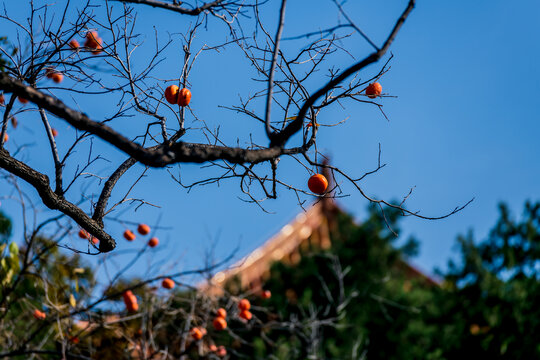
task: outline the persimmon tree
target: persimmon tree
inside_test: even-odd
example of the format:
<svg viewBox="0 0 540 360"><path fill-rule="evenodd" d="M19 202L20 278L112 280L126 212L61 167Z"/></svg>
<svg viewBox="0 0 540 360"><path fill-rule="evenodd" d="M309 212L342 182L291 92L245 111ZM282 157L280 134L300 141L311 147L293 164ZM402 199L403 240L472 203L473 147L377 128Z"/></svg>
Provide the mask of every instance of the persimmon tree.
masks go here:
<svg viewBox="0 0 540 360"><path fill-rule="evenodd" d="M228 0L198 1L121 0L115 1L96 0L83 3L70 1L54 3L27 1L28 16L23 20L12 17L7 7L2 10L0 22L12 34L0 44L1 63L0 88L3 94L0 146L0 168L10 176L5 186L15 186L20 179L33 187L46 207L60 212L99 241L87 251L109 252L116 247L115 239L107 230L106 222L111 213L124 206L152 205L151 197L135 199L129 196L138 179L118 201L110 201L120 179L137 164L145 165L146 172L165 167L175 182L186 188L235 179L248 200L260 205L263 200L277 197L279 188L295 191L301 204L302 196L313 195L306 186L289 183L278 171L280 159L289 158L310 175L326 168L334 186L327 190L340 194L340 183L347 181L368 201L399 210L401 214L430 219L446 217L461 210L463 205L441 216L426 216L405 206L406 195L400 204L373 197L362 187L362 180L382 168L380 157L376 168L363 174L354 174L325 162L317 147L317 134L321 126L347 126L342 122L335 124L320 123L318 119L333 106L359 102L382 109L380 98L385 95L380 84L375 85L388 70L389 49L415 5L415 0L404 1L402 13L388 27L388 34L382 43L375 43L355 22L346 5L334 0L335 25L324 29L311 29L306 26L304 33L284 37L287 1ZM253 72L252 86L240 95L238 103L226 104L217 99L204 98L204 107L220 107L223 117L245 117L263 130L259 135L250 130L238 135L236 144L221 137L219 127L212 128L198 113L203 100L187 106L171 104L164 97L165 88L172 85L188 89L193 86L192 75L201 57L210 57L217 62L229 55L222 50L235 48L251 65L249 69L237 68L231 70L239 73ZM34 137L47 137L52 167L30 162L34 149L13 141L18 115L40 119L42 129L34 129ZM138 32L137 15L151 7L174 15L183 21L179 31L177 23L171 25L172 34L155 33L144 37ZM187 184L176 167L185 163L197 163L213 168L212 176L205 172L194 182ZM176 58L177 67L170 69L170 80L155 77L156 69L163 60L167 48L181 49ZM71 145L58 148L51 119L69 124L73 135ZM105 173L97 165L102 161L108 161L111 150L123 154L125 160L116 163L116 170ZM355 48L343 47L349 37L358 38L372 49L366 54L359 54ZM333 64L335 54L349 54L354 59L344 68L336 69ZM72 155L77 151L89 154L84 164ZM96 97L105 95L108 101L99 100L99 106L88 106ZM75 185L86 190L83 197L73 189ZM371 64L378 64L377 71L365 71ZM126 118L132 120L129 128L121 125ZM202 98L202 94L194 93L193 99Z"/></svg>
<svg viewBox="0 0 540 360"><path fill-rule="evenodd" d="M227 260L198 268L181 271L163 271L160 262L153 261L156 249L149 245L134 245L128 261L118 262L119 251L102 256L98 266L92 266L79 254L61 249L56 244L71 235L54 217L36 224L19 245L9 237L10 221L0 212L0 280L0 359L182 359L218 359L239 358L248 355L244 348L250 346L251 335L247 339L246 334L256 332L262 334L258 339L270 348L277 347L265 337L264 333L287 330L289 334L303 336L315 328L336 326L347 306L342 306L338 312L324 315L288 318L279 317L261 297L259 292L243 288L230 292L222 288L219 294L193 285L193 276L198 276L195 281L211 279L215 271L223 266ZM51 224L57 229L55 236L48 238L40 235L40 229ZM132 277L129 272L134 267L143 267L146 262L144 277ZM307 342L321 343L320 334L314 333ZM23 214L33 215L32 211L27 212L23 210ZM295 352L304 353L299 347ZM216 286L210 281L211 289ZM342 290L338 284L336 291Z"/></svg>

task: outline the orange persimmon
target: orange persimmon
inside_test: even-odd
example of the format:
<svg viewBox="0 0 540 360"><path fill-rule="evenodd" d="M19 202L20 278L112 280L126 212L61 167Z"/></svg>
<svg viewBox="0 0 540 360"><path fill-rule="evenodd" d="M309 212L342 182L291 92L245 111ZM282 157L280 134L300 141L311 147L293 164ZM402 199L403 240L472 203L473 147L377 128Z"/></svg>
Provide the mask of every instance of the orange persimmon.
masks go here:
<svg viewBox="0 0 540 360"><path fill-rule="evenodd" d="M34 318L38 319L39 320L44 320L46 318L46 314L43 312L37 309L35 309L33 313Z"/></svg>
<svg viewBox="0 0 540 360"><path fill-rule="evenodd" d="M239 301L238 306L239 310L243 311L244 310L249 310L251 306L250 301L246 299L243 299Z"/></svg>
<svg viewBox="0 0 540 360"><path fill-rule="evenodd" d="M271 297L271 293L270 290L263 290L261 294L261 298L265 299L269 299Z"/></svg>
<svg viewBox="0 0 540 360"><path fill-rule="evenodd" d="M200 328L195 327L190 330L190 335L191 335L193 339L197 341L202 339L203 335L203 333Z"/></svg>
<svg viewBox="0 0 540 360"><path fill-rule="evenodd" d="M221 331L227 328L227 323L225 319L221 317L215 317L213 321L213 326L215 330L220 331Z"/></svg>
<svg viewBox="0 0 540 360"><path fill-rule="evenodd" d="M138 305L136 296L133 294L131 290L127 290L123 294L122 293L124 302L129 313L130 312L136 312L138 309Z"/></svg>
<svg viewBox="0 0 540 360"><path fill-rule="evenodd" d="M226 356L227 354L226 348L224 346L220 346L218 347L216 352L217 356L222 357Z"/></svg>
<svg viewBox="0 0 540 360"><path fill-rule="evenodd" d="M217 316L225 319L227 315L227 313L225 309L223 308L219 308L217 311Z"/></svg>
<svg viewBox="0 0 540 360"><path fill-rule="evenodd" d="M192 96L190 90L186 88L182 88L178 93L178 105L182 106L183 107L187 106L190 103L191 97Z"/></svg>
<svg viewBox="0 0 540 360"><path fill-rule="evenodd" d="M124 238L129 241L133 241L136 237L136 235L130 230L126 230L123 234Z"/></svg>
<svg viewBox="0 0 540 360"><path fill-rule="evenodd" d="M308 186L310 190L314 193L319 194L319 195L324 194L328 186L328 181L324 175L320 174L314 174L316 175L311 176L308 181Z"/></svg>
<svg viewBox="0 0 540 360"><path fill-rule="evenodd" d="M78 233L78 236L82 239L87 239L89 235L87 231L83 229L80 229Z"/></svg>
<svg viewBox="0 0 540 360"><path fill-rule="evenodd" d="M59 83L62 82L63 78L63 74L59 72L54 72L52 75L52 79L55 83Z"/></svg>
<svg viewBox="0 0 540 360"><path fill-rule="evenodd" d="M252 317L252 313L248 310L243 310L239 313L239 317L241 318L249 321Z"/></svg>
<svg viewBox="0 0 540 360"><path fill-rule="evenodd" d="M148 225L144 224L139 224L137 230L141 235L147 235L150 231L150 227Z"/></svg>
<svg viewBox="0 0 540 360"><path fill-rule="evenodd" d="M375 98L381 95L382 91L382 87L380 83L376 82L368 85L365 91L366 91L366 95L370 98Z"/></svg>
<svg viewBox="0 0 540 360"><path fill-rule="evenodd" d="M173 280L169 278L165 278L167 279L163 279L162 283L162 287L166 289L170 289L174 288L175 284Z"/></svg>
<svg viewBox="0 0 540 360"><path fill-rule="evenodd" d="M148 243L148 246L152 248L157 246L159 243L159 241L157 237L154 237L150 239Z"/></svg>
<svg viewBox="0 0 540 360"><path fill-rule="evenodd" d="M80 46L79 42L75 39L72 39L68 44L71 49L76 50L77 50Z"/></svg>
<svg viewBox="0 0 540 360"><path fill-rule="evenodd" d="M56 71L52 68L48 68L45 70L45 74L48 79L52 79L53 76L55 72Z"/></svg>
<svg viewBox="0 0 540 360"><path fill-rule="evenodd" d="M164 95L168 103L169 102L171 104L176 104L178 101L178 93L179 89L178 86L174 85L169 85L165 90L165 91Z"/></svg>

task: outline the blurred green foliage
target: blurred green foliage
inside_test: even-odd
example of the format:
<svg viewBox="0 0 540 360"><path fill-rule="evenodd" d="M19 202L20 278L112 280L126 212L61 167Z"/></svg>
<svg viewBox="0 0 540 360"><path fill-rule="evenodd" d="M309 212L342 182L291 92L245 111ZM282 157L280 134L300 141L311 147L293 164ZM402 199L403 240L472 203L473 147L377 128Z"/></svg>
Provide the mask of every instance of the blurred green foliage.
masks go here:
<svg viewBox="0 0 540 360"><path fill-rule="evenodd" d="M540 359L540 306L540 260L540 203L526 203L523 217L519 220L512 219L506 205L500 205L500 216L488 238L480 242L475 242L472 233L457 238L461 258L449 263L448 271L440 272L440 287L421 277L410 278L404 270L404 260L416 250L416 242L412 239L399 249L394 246L395 239L376 207L371 207L368 219L358 226L348 215L340 214L331 235L332 248L326 251L312 248L304 252L300 262L295 265L276 263L271 270L271 277L264 286L272 292L272 299L255 301L255 305L271 311L270 316L279 319L309 319L310 312L325 317L339 317L338 327L314 323L314 332L295 334L292 328L274 329L254 328L242 337L248 344L240 344L231 339L229 346L237 346L236 351L253 359L273 358L284 359L356 359L365 354L368 359L445 359L468 358L511 359ZM397 229L398 214L389 210L386 219L393 229ZM268 312L254 310L254 314L265 321L269 316ZM344 294L340 295L338 272L343 275ZM340 296L350 300L341 312Z"/></svg>

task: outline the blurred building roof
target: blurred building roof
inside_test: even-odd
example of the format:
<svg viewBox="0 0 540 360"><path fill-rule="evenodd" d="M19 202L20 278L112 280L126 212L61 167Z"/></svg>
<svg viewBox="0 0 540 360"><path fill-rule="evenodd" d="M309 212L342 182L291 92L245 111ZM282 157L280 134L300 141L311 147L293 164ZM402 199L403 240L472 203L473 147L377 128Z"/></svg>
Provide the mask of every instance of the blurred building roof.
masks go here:
<svg viewBox="0 0 540 360"><path fill-rule="evenodd" d="M277 261L294 264L299 262L303 251L315 248L326 249L331 247L330 229L333 225L336 214L343 212L330 197L323 197L306 210L301 212L290 222L281 228L277 234L272 237L259 247L228 269L215 274L205 286L211 293L220 294L225 284L236 278L240 283L241 289L251 289L257 292L269 277L272 264ZM405 261L401 259L396 266L410 279L422 279L431 285L439 285L436 281Z"/></svg>

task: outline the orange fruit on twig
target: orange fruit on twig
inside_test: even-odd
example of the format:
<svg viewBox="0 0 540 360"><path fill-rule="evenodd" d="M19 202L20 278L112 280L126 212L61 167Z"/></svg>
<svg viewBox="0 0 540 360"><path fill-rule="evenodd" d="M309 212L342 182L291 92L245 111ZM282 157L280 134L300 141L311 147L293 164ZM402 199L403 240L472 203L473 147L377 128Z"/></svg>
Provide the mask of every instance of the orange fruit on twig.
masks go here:
<svg viewBox="0 0 540 360"><path fill-rule="evenodd" d="M122 294L124 302L129 313L130 312L136 312L138 309L138 305L136 296L133 294L131 290L127 290Z"/></svg>
<svg viewBox="0 0 540 360"><path fill-rule="evenodd" d="M191 335L193 339L197 341L202 339L203 335L203 333L200 328L195 327L190 330L190 335Z"/></svg>
<svg viewBox="0 0 540 360"><path fill-rule="evenodd" d="M178 86L174 85L170 85L165 89L165 93L164 95L166 99L170 104L174 104L178 103L178 90L179 90Z"/></svg>
<svg viewBox="0 0 540 360"><path fill-rule="evenodd" d="M227 314L226 310L223 308L219 308L217 311L217 317L220 317L224 319L226 318Z"/></svg>
<svg viewBox="0 0 540 360"><path fill-rule="evenodd" d="M80 45L78 41L74 39L72 39L68 44L71 49L75 50L79 49Z"/></svg>
<svg viewBox="0 0 540 360"><path fill-rule="evenodd" d="M217 349L216 353L219 357L223 357L227 355L227 351L225 347L223 346L219 346Z"/></svg>
<svg viewBox="0 0 540 360"><path fill-rule="evenodd" d="M243 310L239 313L239 317L241 318L249 321L252 317L252 313L248 310Z"/></svg>
<svg viewBox="0 0 540 360"><path fill-rule="evenodd" d="M152 248L157 246L159 243L159 241L157 237L154 237L150 239L148 243L148 246Z"/></svg>
<svg viewBox="0 0 540 360"><path fill-rule="evenodd" d="M261 294L261 298L266 299L272 298L271 297L271 292L268 290L264 290Z"/></svg>
<svg viewBox="0 0 540 360"><path fill-rule="evenodd" d="M190 90L186 88L182 88L178 93L178 105L179 105L183 107L188 106L189 102L190 104L191 96L192 96Z"/></svg>
<svg viewBox="0 0 540 360"><path fill-rule="evenodd" d="M308 181L308 186L310 190L314 193L319 195L324 194L328 186L328 181L324 175L320 174L316 174L312 176L311 176Z"/></svg>
<svg viewBox="0 0 540 360"><path fill-rule="evenodd" d="M53 75L55 72L56 71L52 68L48 68L45 70L45 74L48 79L52 79Z"/></svg>
<svg viewBox="0 0 540 360"><path fill-rule="evenodd" d="M80 229L78 233L78 236L82 239L87 239L89 235L87 231L83 229Z"/></svg>
<svg viewBox="0 0 540 360"><path fill-rule="evenodd" d="M213 325L216 331L221 331L227 328L227 323L225 319L221 317L215 317L213 321Z"/></svg>
<svg viewBox="0 0 540 360"><path fill-rule="evenodd" d="M173 280L169 278L165 278L167 279L163 279L162 283L162 287L166 289L170 289L174 288L175 284Z"/></svg>
<svg viewBox="0 0 540 360"><path fill-rule="evenodd" d="M126 230L123 234L124 238L129 241L133 241L136 237L136 235L130 230Z"/></svg>
<svg viewBox="0 0 540 360"><path fill-rule="evenodd" d="M239 310L243 311L244 310L249 310L251 306L250 301L246 299L243 299L239 301L238 306Z"/></svg>
<svg viewBox="0 0 540 360"><path fill-rule="evenodd" d="M39 320L44 320L46 318L46 314L43 312L37 309L35 309L33 313L34 318L38 319Z"/></svg>
<svg viewBox="0 0 540 360"><path fill-rule="evenodd" d="M147 235L150 231L150 227L148 225L144 224L139 224L137 230L141 235Z"/></svg>
<svg viewBox="0 0 540 360"><path fill-rule="evenodd" d="M52 79L55 83L59 83L62 82L63 78L63 74L59 72L56 72L52 74Z"/></svg>
<svg viewBox="0 0 540 360"><path fill-rule="evenodd" d="M377 97L381 95L382 91L382 87L380 83L376 82L368 85L365 91L367 96L372 99Z"/></svg>

